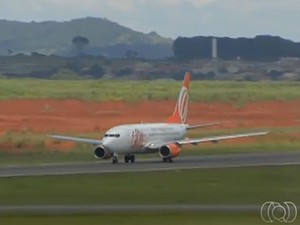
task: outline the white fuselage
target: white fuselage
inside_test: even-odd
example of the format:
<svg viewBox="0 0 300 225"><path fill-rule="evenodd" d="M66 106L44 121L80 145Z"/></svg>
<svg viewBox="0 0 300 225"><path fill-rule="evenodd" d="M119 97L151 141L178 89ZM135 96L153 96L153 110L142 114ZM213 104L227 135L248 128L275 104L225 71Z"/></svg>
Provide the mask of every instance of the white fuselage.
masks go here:
<svg viewBox="0 0 300 225"><path fill-rule="evenodd" d="M102 140L102 145L112 153L142 153L147 152L147 147L145 144L149 143L156 144L169 142L173 142L177 140L181 140L185 137L186 131L186 124L156 123L150 123L146 124L136 124L122 125L114 127L108 130L105 134Z"/></svg>

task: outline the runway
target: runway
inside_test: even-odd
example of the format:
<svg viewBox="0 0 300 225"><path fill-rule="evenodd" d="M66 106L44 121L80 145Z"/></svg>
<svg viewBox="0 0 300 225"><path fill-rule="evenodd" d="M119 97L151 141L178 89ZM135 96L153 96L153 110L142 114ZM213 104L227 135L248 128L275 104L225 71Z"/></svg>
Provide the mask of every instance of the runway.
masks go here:
<svg viewBox="0 0 300 225"><path fill-rule="evenodd" d="M99 161L84 163L49 164L45 164L28 166L0 167L0 178L10 177L33 176L58 175L79 174L92 174L111 173L134 172L168 170L191 169L219 168L238 167L244 167L265 166L272 165L272 166L300 164L300 152L289 152L287 153L269 153L237 154L215 155L204 156L200 155L194 156L182 156L175 159L173 163L163 163L160 158L155 159L139 160L137 157L137 162L133 164L126 164L120 161L118 164L112 164L110 160L106 161Z"/></svg>

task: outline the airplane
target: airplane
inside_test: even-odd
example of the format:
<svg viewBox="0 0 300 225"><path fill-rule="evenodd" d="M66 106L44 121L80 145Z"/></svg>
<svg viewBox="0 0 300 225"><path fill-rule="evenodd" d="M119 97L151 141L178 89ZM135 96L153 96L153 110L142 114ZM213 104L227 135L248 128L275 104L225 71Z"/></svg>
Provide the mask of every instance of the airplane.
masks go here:
<svg viewBox="0 0 300 225"><path fill-rule="evenodd" d="M173 162L173 159L180 155L182 145L190 144L195 145L205 142L211 142L215 143L221 140L266 135L267 131L218 136L199 138L186 138L186 134L188 130L221 124L222 123L209 123L197 125L188 125L186 122L188 114L189 87L191 76L191 72L186 72L181 90L173 113L165 122L159 123L126 124L113 127L106 132L101 140L65 136L55 135L49 135L51 138L60 140L87 143L95 146L93 150L95 158L102 159L107 159L112 158L112 163L118 163L118 158L119 154L124 154L124 163L135 163L135 154L150 153L158 153L162 159L163 162Z"/></svg>

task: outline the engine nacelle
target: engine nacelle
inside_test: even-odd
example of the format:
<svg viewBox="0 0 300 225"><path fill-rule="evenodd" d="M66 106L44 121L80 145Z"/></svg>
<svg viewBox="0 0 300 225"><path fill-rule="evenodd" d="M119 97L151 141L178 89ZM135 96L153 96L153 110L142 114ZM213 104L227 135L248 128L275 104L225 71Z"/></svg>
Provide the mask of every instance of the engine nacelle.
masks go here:
<svg viewBox="0 0 300 225"><path fill-rule="evenodd" d="M162 158L173 158L177 157L180 153L181 149L177 144L168 144L170 145L166 145L162 146L159 150L159 153Z"/></svg>
<svg viewBox="0 0 300 225"><path fill-rule="evenodd" d="M95 158L102 159L107 159L111 157L111 153L106 149L103 146L99 145L100 146L96 146L96 148L94 150L94 154Z"/></svg>

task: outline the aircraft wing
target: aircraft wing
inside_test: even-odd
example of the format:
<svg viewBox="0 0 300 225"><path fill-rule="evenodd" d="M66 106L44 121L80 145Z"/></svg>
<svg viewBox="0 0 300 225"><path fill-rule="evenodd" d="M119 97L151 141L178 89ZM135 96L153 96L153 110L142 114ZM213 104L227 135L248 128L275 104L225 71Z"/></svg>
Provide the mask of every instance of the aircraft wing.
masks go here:
<svg viewBox="0 0 300 225"><path fill-rule="evenodd" d="M218 142L219 140L223 140L239 138L247 137L260 136L268 134L270 132L265 131L263 132L259 132L247 133L239 134L227 135L208 137L201 138L189 139L178 140L171 142L164 142L166 143L158 142L149 143L145 146L149 149L153 149L152 150L161 148L164 145L173 144L175 143L179 145L191 144L195 145L204 142Z"/></svg>
<svg viewBox="0 0 300 225"><path fill-rule="evenodd" d="M102 140L91 139L85 138L80 138L67 136L53 135L47 135L51 138L59 140L69 141L85 143L89 144L98 145L102 144Z"/></svg>
<svg viewBox="0 0 300 225"><path fill-rule="evenodd" d="M175 142L180 145L191 144L196 144L204 142L217 142L220 140L234 139L239 138L248 137L259 136L268 134L268 132L266 130L265 132L261 132L247 133L241 134L227 135L208 137L200 138L192 139L179 140Z"/></svg>

